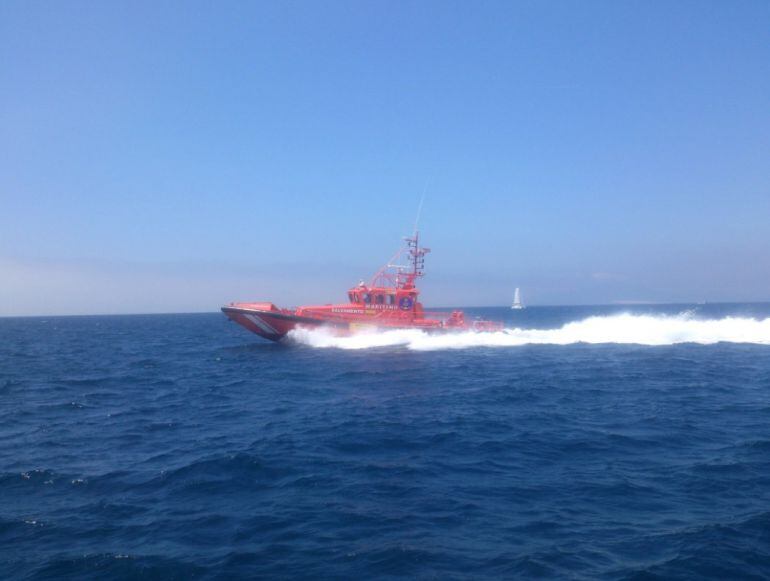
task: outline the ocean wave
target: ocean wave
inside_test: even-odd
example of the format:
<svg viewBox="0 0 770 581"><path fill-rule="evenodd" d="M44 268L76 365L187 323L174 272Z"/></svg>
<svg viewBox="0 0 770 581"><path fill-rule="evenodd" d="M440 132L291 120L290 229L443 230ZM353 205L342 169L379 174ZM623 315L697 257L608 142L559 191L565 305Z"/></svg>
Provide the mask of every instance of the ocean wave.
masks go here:
<svg viewBox="0 0 770 581"><path fill-rule="evenodd" d="M594 316L568 323L557 329L530 329L514 328L492 333L456 332L436 334L414 329L405 329L363 332L348 336L337 336L325 329L296 329L289 333L290 341L315 348L366 349L382 347L401 346L413 350L424 351L481 347L512 347L533 344L567 345L580 343L593 344L631 344L660 346L684 343L711 344L725 342L770 345L770 318L760 319L740 317L727 317L719 319L695 319L690 311L675 316L623 314L607 316Z"/></svg>
<svg viewBox="0 0 770 581"><path fill-rule="evenodd" d="M575 344L602 340L652 342L737 340L764 342L768 305L708 305L687 316L679 306L483 309L477 313L508 320L509 332L491 336L501 348L484 347L489 335L398 335L381 333L372 338L329 338L328 348L267 343L226 322L220 314L188 316L61 318L59 336L30 319L0 320L0 496L0 579L377 578L500 578L540 576L562 578L770 579L770 434L769 411L770 349L765 345L727 343L662 347ZM18 345L40 355L31 359L7 355ZM143 371L130 363L157 359L157 367ZM419 344L440 351L418 352Z"/></svg>
<svg viewBox="0 0 770 581"><path fill-rule="evenodd" d="M101 553L97 554L80 554L62 555L39 564L31 576L38 579L57 579L61 578L86 579L109 578L130 578L141 577L153 579L187 579L201 576L206 572L204 568L184 560L154 555L139 555L120 553Z"/></svg>

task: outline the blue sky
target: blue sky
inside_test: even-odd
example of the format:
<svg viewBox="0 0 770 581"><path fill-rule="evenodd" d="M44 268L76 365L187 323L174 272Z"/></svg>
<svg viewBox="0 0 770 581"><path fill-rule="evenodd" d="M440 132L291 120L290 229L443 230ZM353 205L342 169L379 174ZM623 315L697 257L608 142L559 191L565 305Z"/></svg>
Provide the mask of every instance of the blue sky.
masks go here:
<svg viewBox="0 0 770 581"><path fill-rule="evenodd" d="M210 311L231 300L267 299L283 305L343 300L346 287L376 271L410 231L420 196L427 189L420 230L431 252L423 289L426 305L503 305L518 285L530 304L573 304L624 301L770 300L770 2L764 1L592 2L0 2L0 315L24 314Z"/></svg>

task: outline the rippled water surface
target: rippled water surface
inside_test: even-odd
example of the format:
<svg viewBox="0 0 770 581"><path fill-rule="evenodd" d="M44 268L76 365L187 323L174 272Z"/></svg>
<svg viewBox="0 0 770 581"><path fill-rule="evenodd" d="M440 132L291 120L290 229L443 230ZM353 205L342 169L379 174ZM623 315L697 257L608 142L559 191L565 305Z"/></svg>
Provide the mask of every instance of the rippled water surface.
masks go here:
<svg viewBox="0 0 770 581"><path fill-rule="evenodd" d="M770 305L707 305L698 307L594 308L531 308L522 312L488 309L479 314L505 319L512 332L496 339L400 337L339 344L326 337L299 337L285 346L263 342L218 314L0 319L0 578L71 578L220 579L239 577L356 578L411 576L443 579L519 577L598 578L768 578L770 574L770 334L766 328Z"/></svg>

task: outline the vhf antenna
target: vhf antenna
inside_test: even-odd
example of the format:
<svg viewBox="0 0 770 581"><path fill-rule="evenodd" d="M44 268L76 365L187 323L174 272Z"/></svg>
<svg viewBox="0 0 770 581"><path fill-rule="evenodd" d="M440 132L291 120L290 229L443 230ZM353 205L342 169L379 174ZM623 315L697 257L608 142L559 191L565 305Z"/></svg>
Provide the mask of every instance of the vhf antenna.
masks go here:
<svg viewBox="0 0 770 581"><path fill-rule="evenodd" d="M419 203L418 208L417 214L415 222L414 232L417 233L422 209L424 201L427 191L430 180L426 180L422 195Z"/></svg>

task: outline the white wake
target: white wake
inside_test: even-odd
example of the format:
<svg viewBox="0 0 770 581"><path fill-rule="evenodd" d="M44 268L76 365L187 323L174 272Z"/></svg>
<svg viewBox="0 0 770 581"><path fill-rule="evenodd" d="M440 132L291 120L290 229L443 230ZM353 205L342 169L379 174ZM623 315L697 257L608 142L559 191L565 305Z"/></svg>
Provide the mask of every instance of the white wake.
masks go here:
<svg viewBox="0 0 770 581"><path fill-rule="evenodd" d="M516 328L494 333L456 332L433 334L417 330L394 330L363 332L348 336L337 336L323 329L296 329L288 335L291 341L318 348L361 349L392 346L403 346L409 349L423 351L480 347L508 347L532 344L568 345L578 343L601 344L635 344L656 346L683 343L712 344L720 342L747 343L770 345L770 318L761 319L730 317L718 319L694 319L687 313L675 316L622 314L607 316L595 316L569 323L557 329L524 329Z"/></svg>

